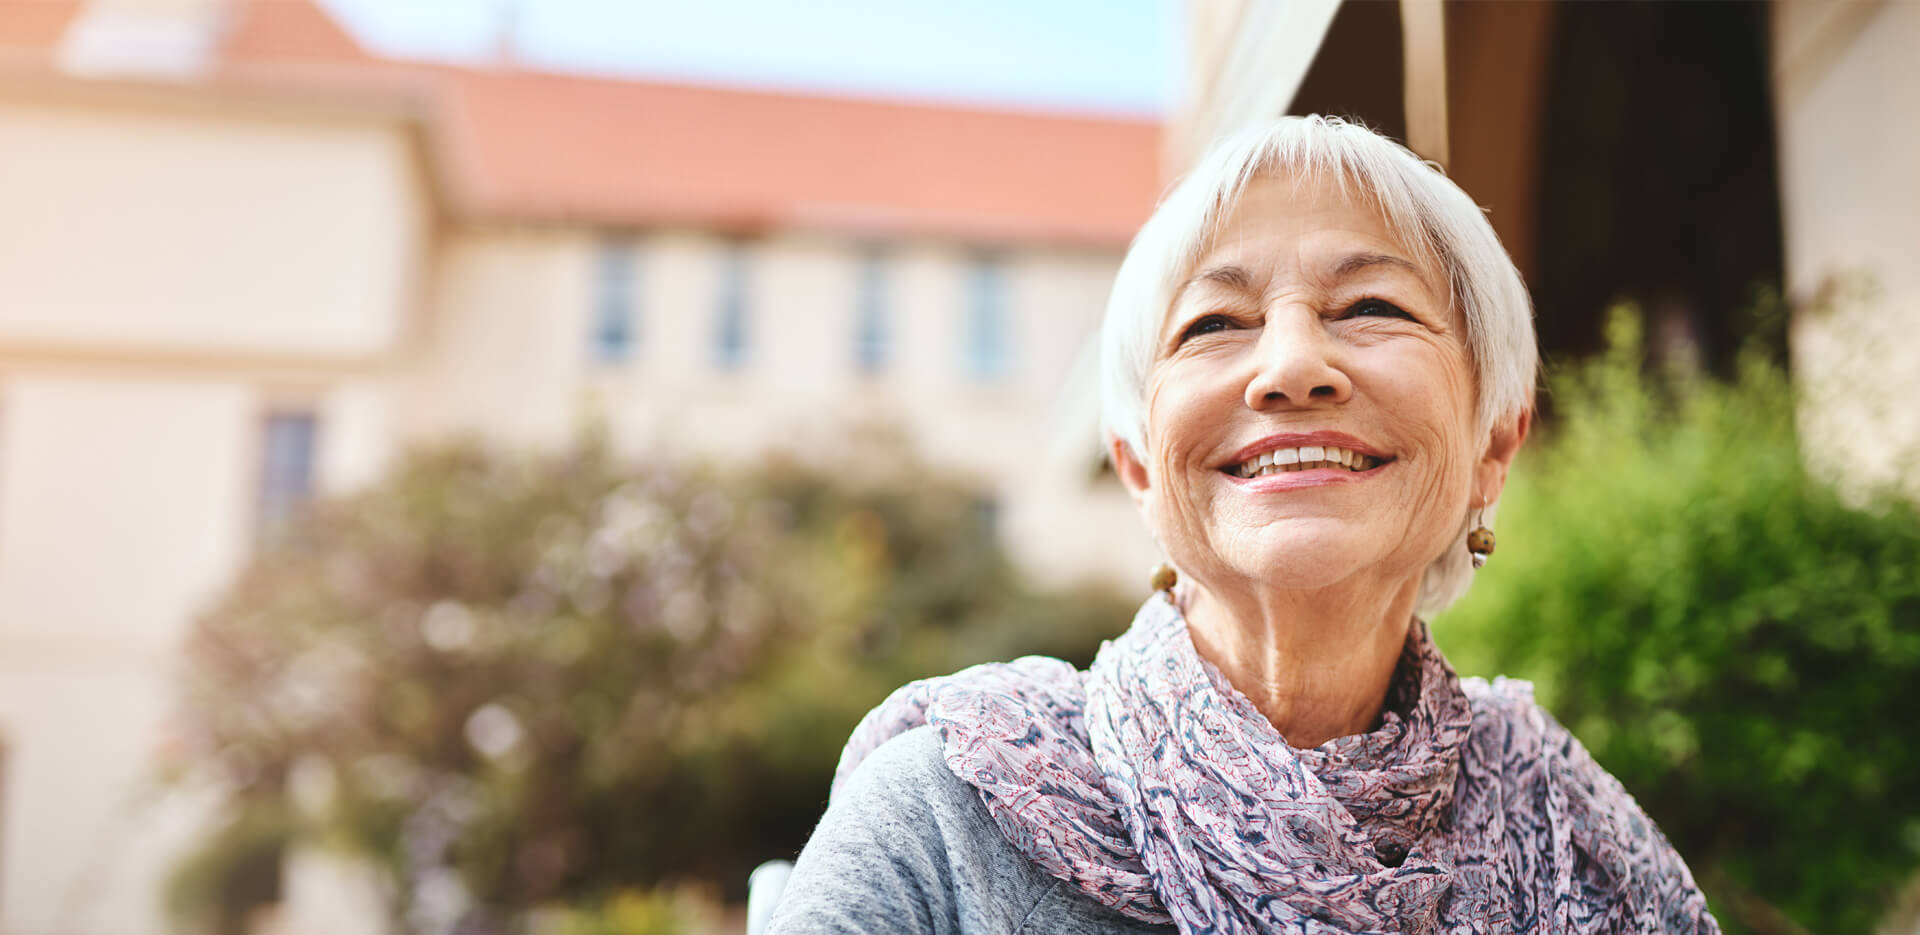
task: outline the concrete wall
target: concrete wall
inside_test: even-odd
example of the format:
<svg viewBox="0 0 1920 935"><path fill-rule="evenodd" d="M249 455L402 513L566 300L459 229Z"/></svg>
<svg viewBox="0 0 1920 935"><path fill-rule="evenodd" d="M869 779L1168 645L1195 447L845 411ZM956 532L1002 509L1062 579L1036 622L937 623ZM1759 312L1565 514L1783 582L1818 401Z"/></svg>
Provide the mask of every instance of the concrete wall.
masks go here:
<svg viewBox="0 0 1920 935"><path fill-rule="evenodd" d="M1788 0L1774 7L1775 86L1788 289L1801 304L1791 335L1794 367L1808 393L1801 420L1810 460L1853 489L1892 484L1920 497L1920 188L1920 122L1910 118L1920 91L1920 57L1913 52L1913 38L1920 35L1920 5L1902 2L1815 2Z"/></svg>

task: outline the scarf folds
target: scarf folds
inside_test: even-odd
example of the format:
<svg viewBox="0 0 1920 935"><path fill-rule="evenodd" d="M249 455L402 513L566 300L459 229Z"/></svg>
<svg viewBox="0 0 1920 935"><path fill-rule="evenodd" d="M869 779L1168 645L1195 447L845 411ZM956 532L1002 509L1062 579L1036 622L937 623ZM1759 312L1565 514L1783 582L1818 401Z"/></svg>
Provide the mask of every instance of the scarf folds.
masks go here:
<svg viewBox="0 0 1920 935"><path fill-rule="evenodd" d="M1307 750L1292 749L1253 704L1195 651L1182 616L1167 600L1155 596L1083 674L1060 660L1037 657L981 666L903 687L861 721L842 756L836 789L872 750L899 733L927 723L938 731L949 770L976 789L1010 845L1042 869L1126 916L1192 933L1240 933L1717 931L1686 869L1623 789L1533 703L1525 683L1458 680L1419 620L1412 623L1377 729Z"/></svg>

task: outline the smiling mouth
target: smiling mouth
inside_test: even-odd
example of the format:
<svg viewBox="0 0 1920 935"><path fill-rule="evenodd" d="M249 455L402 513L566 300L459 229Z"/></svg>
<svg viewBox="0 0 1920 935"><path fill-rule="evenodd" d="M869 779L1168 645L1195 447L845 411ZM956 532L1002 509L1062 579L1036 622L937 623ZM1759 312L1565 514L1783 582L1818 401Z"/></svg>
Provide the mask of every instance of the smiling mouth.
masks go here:
<svg viewBox="0 0 1920 935"><path fill-rule="evenodd" d="M1243 478L1253 478L1274 474L1319 469L1333 469L1356 473L1366 471L1390 462L1394 459L1375 457L1351 450L1328 446L1304 446L1293 448L1284 448L1266 452L1243 463L1222 469L1228 475Z"/></svg>

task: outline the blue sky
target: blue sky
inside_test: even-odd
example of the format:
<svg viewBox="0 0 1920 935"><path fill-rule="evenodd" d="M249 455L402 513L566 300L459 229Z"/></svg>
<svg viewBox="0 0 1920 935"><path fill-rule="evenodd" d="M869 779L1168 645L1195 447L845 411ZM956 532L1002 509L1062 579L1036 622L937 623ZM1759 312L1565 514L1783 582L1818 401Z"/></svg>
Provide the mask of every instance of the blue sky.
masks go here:
<svg viewBox="0 0 1920 935"><path fill-rule="evenodd" d="M1047 110L1161 117L1176 100L1185 45L1183 5L1177 0L612 0L320 0L366 45L386 54L470 62L486 58L509 23L518 58L544 68L733 85L912 98Z"/></svg>

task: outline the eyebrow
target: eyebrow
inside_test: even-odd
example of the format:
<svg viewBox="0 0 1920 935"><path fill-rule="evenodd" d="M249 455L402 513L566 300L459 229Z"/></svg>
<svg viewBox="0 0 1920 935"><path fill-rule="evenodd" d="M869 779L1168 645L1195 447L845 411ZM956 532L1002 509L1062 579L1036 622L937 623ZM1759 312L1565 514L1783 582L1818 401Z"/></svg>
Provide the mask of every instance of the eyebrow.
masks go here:
<svg viewBox="0 0 1920 935"><path fill-rule="evenodd" d="M1332 276L1336 279L1345 278L1363 270L1377 266L1389 266L1419 276L1421 271L1409 260L1390 254L1366 253L1349 255L1333 267Z"/></svg>
<svg viewBox="0 0 1920 935"><path fill-rule="evenodd" d="M1176 295L1199 283L1211 283L1250 296L1257 294L1253 286L1251 274L1244 268L1237 265L1225 265L1208 268L1197 273L1181 286Z"/></svg>
<svg viewBox="0 0 1920 935"><path fill-rule="evenodd" d="M1404 271L1417 277L1421 274L1420 269L1409 260L1395 255L1378 253L1356 253L1344 257L1332 267L1330 278L1337 280L1347 278L1370 268L1384 266ZM1251 274L1241 266L1229 264L1205 269L1197 273L1181 286L1176 295L1197 284L1211 283L1250 297L1258 297Z"/></svg>

